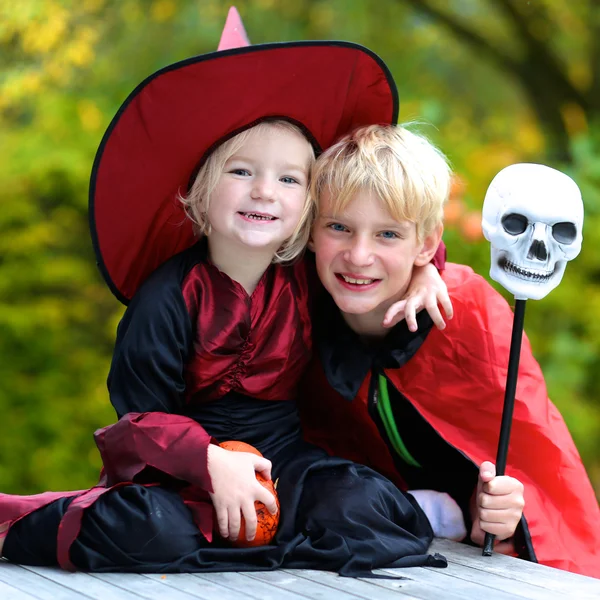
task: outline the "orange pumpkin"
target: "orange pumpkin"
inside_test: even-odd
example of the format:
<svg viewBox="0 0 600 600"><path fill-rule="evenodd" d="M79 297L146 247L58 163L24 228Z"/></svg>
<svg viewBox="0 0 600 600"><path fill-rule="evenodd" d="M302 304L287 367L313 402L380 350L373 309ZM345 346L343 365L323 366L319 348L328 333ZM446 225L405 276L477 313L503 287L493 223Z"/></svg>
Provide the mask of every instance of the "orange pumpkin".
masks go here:
<svg viewBox="0 0 600 600"><path fill-rule="evenodd" d="M275 498L277 505L277 513L273 516L263 503L256 501L255 506L257 514L257 531L254 539L250 541L246 539L244 518L242 516L240 531L237 540L230 543L237 547L252 547L266 545L270 543L276 534L279 522L280 510L279 501L273 481L267 479L257 472L256 477L259 483L269 491ZM255 448L249 444L238 441L233 440L223 442L219 444L223 448L231 451L246 452L261 456L263 455Z"/></svg>

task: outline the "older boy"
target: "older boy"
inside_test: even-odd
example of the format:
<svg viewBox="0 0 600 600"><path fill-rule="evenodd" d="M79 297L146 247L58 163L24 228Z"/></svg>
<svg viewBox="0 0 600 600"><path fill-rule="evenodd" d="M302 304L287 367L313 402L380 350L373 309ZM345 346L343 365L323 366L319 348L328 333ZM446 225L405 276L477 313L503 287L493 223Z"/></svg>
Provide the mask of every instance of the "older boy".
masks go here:
<svg viewBox="0 0 600 600"><path fill-rule="evenodd" d="M358 130L325 152L318 160L311 187L319 208L312 235L318 275L332 298L321 304L318 346L321 361L315 360L308 378L303 420L308 439L337 454L375 468L406 489L425 488L448 493L460 506L474 543L481 544L486 530L504 541L496 549L552 566L600 577L600 511L589 481L563 419L548 398L541 371L526 339L523 346L507 477L495 477L494 465L487 460L495 456L506 377L512 314L505 300L467 266L449 265L443 274L456 314L445 330L436 330L427 314L418 315L419 330L411 333L403 321L390 331L380 325L387 308L404 294L414 267L428 263L438 245L442 230L443 205L448 193L450 172L445 159L427 140L400 127L372 126ZM528 504L523 514L524 494Z"/></svg>

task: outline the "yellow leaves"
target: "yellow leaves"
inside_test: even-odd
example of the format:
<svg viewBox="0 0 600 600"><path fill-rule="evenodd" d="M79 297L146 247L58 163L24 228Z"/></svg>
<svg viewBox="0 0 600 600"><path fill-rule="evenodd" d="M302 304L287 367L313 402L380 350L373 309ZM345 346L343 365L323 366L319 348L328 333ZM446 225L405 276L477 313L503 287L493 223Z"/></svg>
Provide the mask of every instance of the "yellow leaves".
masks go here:
<svg viewBox="0 0 600 600"><path fill-rule="evenodd" d="M78 31L75 38L65 51L65 56L66 60L75 66L80 67L89 65L93 60L95 56L93 47L97 40L98 36L96 31L89 27L84 27Z"/></svg>
<svg viewBox="0 0 600 600"><path fill-rule="evenodd" d="M503 142L497 142L477 147L470 153L467 161L473 174L478 178L491 180L494 175L503 168L511 164L519 161L520 157L514 148Z"/></svg>
<svg viewBox="0 0 600 600"><path fill-rule="evenodd" d="M570 136L574 136L586 132L588 127L587 121L583 110L580 105L572 103L566 103L561 108L561 115L565 124L565 126Z"/></svg>
<svg viewBox="0 0 600 600"><path fill-rule="evenodd" d="M85 11L91 13L96 13L105 6L105 0L83 0L82 5Z"/></svg>
<svg viewBox="0 0 600 600"><path fill-rule="evenodd" d="M333 8L324 3L319 3L312 6L310 10L310 19L317 31L327 31L331 29L335 23L336 16Z"/></svg>
<svg viewBox="0 0 600 600"><path fill-rule="evenodd" d="M64 39L68 25L69 16L67 11L57 3L53 2L45 2L45 9L38 19L35 19L22 33L22 47L26 54L46 54L53 50Z"/></svg>
<svg viewBox="0 0 600 600"><path fill-rule="evenodd" d="M172 18L176 11L176 3L172 0L155 0L152 4L150 11L151 18L158 22L163 22L167 21Z"/></svg>
<svg viewBox="0 0 600 600"><path fill-rule="evenodd" d="M579 60L567 65L568 73L568 77L579 90L585 91L589 89L593 80L593 75L590 63Z"/></svg>
<svg viewBox="0 0 600 600"><path fill-rule="evenodd" d="M100 130L104 122L102 114L95 103L89 100L81 100L77 106L77 110L82 127L85 131L94 132Z"/></svg>
<svg viewBox="0 0 600 600"><path fill-rule="evenodd" d="M18 255L25 256L32 253L37 253L42 246L49 246L57 244L60 240L59 232L57 227L46 222L40 222L31 225L23 229L13 229L5 232L0 241L0 255Z"/></svg>
<svg viewBox="0 0 600 600"><path fill-rule="evenodd" d="M515 132L515 140L518 147L522 149L524 153L532 155L541 154L544 149L544 139L538 125L533 121L527 121L517 125Z"/></svg>
<svg viewBox="0 0 600 600"><path fill-rule="evenodd" d="M0 7L0 51L6 54L3 76L0 80L0 109L6 110L15 109L19 111L36 96L54 87L64 87L70 83L77 69L88 67L95 58L95 49L100 37L100 30L105 24L98 16L95 20L90 16L104 6L103 0L87 0L72 6L68 3L55 0L28 0L28 2L12 3L10 8Z"/></svg>

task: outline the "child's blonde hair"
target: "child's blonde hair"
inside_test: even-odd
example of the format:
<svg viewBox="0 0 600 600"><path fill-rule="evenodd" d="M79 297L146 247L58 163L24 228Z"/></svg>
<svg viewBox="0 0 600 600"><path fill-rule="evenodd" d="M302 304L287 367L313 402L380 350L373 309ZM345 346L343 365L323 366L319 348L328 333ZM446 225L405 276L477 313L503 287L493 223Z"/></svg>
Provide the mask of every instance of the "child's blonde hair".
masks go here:
<svg viewBox="0 0 600 600"><path fill-rule="evenodd" d="M417 237L420 242L443 222L443 207L450 191L451 170L445 157L436 147L423 136L410 132L405 126L385 125L372 125L360 128L343 138L323 153L317 160L312 174L311 195L318 204L324 190L330 194L334 214L342 213L356 193L366 189L371 191L381 200L392 217L398 221L407 221L416 223Z"/></svg>
<svg viewBox="0 0 600 600"><path fill-rule="evenodd" d="M315 159L314 149L299 126L282 119L264 120L252 127L245 130L224 142L214 149L201 167L187 196L179 196L179 200L184 204L186 213L194 225L194 230L197 235L207 235L210 231L210 224L207 218L212 193L216 187L227 162L246 142L250 137L271 128L294 132L304 137L311 148L311 156L307 175L309 176L308 185L310 185L310 175ZM308 241L315 211L314 204L310 199L308 187L303 210L299 223L290 238L283 243L274 256L273 263L290 262L298 257L304 250Z"/></svg>

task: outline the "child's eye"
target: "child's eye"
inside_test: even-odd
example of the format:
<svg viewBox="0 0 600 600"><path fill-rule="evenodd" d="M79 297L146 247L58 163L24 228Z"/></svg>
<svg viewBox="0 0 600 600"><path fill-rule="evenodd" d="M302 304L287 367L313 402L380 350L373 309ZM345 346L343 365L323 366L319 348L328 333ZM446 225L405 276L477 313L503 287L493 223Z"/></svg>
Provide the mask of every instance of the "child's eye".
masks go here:
<svg viewBox="0 0 600 600"><path fill-rule="evenodd" d="M346 227L339 223L332 223L327 225L328 228L334 231L342 232L347 231Z"/></svg>
<svg viewBox="0 0 600 600"><path fill-rule="evenodd" d="M290 176L285 176L281 178L281 180L282 182L288 184L299 184L300 182L296 179Z"/></svg>
<svg viewBox="0 0 600 600"><path fill-rule="evenodd" d="M233 174L241 176L249 176L250 174L248 170L240 168L234 168L236 169L232 169L229 171L232 175Z"/></svg>
<svg viewBox="0 0 600 600"><path fill-rule="evenodd" d="M398 234L392 231L384 231L379 234L385 239L394 239L399 238Z"/></svg>

